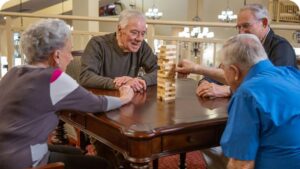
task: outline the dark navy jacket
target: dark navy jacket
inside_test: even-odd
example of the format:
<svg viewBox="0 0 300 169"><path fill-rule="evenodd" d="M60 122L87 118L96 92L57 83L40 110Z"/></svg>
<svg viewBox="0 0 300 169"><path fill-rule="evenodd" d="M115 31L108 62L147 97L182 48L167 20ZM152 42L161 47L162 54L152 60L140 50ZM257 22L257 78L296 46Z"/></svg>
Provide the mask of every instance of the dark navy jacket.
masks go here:
<svg viewBox="0 0 300 169"><path fill-rule="evenodd" d="M270 61L276 66L292 66L296 68L297 68L296 55L294 50L290 43L287 40L280 36L275 34L273 30L271 28L267 36L263 45L264 48ZM210 82L213 82L220 85L221 83L207 77L205 77L201 80L206 80Z"/></svg>

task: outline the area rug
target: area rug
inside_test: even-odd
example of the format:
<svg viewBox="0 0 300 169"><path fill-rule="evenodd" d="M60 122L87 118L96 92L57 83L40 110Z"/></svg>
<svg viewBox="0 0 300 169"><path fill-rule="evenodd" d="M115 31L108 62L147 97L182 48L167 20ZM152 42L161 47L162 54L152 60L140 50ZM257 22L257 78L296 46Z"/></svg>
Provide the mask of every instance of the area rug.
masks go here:
<svg viewBox="0 0 300 169"><path fill-rule="evenodd" d="M202 155L200 151L195 151L187 153L186 157L186 161L187 169L206 169L206 166ZM179 164L179 155L174 155L165 157L159 159L159 169L177 169Z"/></svg>

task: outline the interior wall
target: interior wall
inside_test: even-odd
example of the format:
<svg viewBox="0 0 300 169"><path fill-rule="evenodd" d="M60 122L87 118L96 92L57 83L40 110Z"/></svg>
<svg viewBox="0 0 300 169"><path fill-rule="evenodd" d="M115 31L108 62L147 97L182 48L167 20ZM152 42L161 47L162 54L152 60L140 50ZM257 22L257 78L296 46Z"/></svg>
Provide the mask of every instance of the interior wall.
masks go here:
<svg viewBox="0 0 300 169"><path fill-rule="evenodd" d="M185 21L188 17L188 1L178 0L176 1L178 2L174 2L174 0L159 0L161 1L156 0L155 2L155 6L158 7L159 11L163 12L163 17L160 19L165 20L172 20ZM120 2L124 5L125 9L136 9L145 13L148 9L149 8L153 6L153 1L145 0L121 0ZM107 22L103 23L100 23L99 30L102 32L111 32L111 31L116 29L116 24L112 23L108 23ZM158 34L165 35L171 35L172 33L172 28L164 26L157 26L155 27L157 35ZM171 7L170 8L170 4L176 4ZM130 4L135 4L134 6L130 6Z"/></svg>
<svg viewBox="0 0 300 169"><path fill-rule="evenodd" d="M99 11L99 7L98 9L99 3L99 1L97 0L85 0L85 3L82 2L82 0L73 0L73 15L79 16L83 16L98 17ZM74 30L81 31L99 32L99 23L94 21L73 21L73 24ZM73 36L73 40L72 38L73 44L73 50L83 50L85 47L87 42L90 38L90 36Z"/></svg>

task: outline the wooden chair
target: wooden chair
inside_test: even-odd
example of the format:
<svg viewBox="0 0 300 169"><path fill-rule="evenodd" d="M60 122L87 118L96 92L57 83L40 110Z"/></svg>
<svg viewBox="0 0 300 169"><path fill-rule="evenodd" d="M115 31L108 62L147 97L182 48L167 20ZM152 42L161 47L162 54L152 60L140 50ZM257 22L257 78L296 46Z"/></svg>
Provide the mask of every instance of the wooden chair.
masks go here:
<svg viewBox="0 0 300 169"><path fill-rule="evenodd" d="M79 78L81 70L81 56L74 56L73 60L70 63L67 67L66 72L69 75L75 80L78 82L79 82Z"/></svg>
<svg viewBox="0 0 300 169"><path fill-rule="evenodd" d="M55 128L56 132L55 136L57 140L57 142L53 142L51 143L58 144L68 144L73 146L80 147L80 136L80 131L69 125L64 123L63 121L60 121L56 129ZM78 51L72 51L73 59L69 64L67 67L66 72L71 77L78 82L79 82L79 78L81 69L81 57L83 53L84 52L80 50ZM82 148L84 149L84 147L81 147ZM66 125L67 127L64 126Z"/></svg>
<svg viewBox="0 0 300 169"><path fill-rule="evenodd" d="M64 165L65 167L64 163L60 162L56 162L54 163L50 163L43 166L31 168L28 169L64 169Z"/></svg>
<svg viewBox="0 0 300 169"><path fill-rule="evenodd" d="M66 73L79 83L79 78L81 70L81 57L83 53L83 51L79 50L77 51L72 51L73 59L69 64L67 67L66 72ZM81 134L79 130L71 126L72 125L65 124L65 130L68 137L69 144L79 147L83 149L85 148L85 145L81 145Z"/></svg>

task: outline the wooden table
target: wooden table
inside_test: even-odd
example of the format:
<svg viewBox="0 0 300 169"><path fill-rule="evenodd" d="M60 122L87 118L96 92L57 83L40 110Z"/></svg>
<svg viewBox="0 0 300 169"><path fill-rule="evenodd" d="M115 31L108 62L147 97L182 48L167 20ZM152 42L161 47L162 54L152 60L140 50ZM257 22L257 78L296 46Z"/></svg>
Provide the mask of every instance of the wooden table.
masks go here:
<svg viewBox="0 0 300 169"><path fill-rule="evenodd" d="M195 91L197 82L189 79L184 79L176 81L176 101L169 103L156 100L156 86L149 87L146 93L142 94L136 94L132 103L124 106L119 109L105 113L93 114L89 113L65 111L61 113L60 118L64 121L76 127L110 147L120 152L124 155L125 159L129 161L132 168L148 168L151 161L164 156L217 146L226 123L227 117L227 113L226 109L228 101L226 98L210 99L203 100L195 95ZM96 90L90 90L97 94L102 94L115 96L118 95L118 91Z"/></svg>

